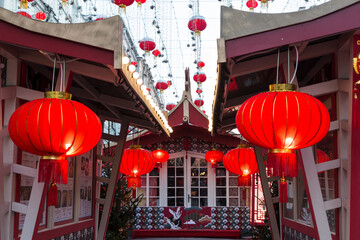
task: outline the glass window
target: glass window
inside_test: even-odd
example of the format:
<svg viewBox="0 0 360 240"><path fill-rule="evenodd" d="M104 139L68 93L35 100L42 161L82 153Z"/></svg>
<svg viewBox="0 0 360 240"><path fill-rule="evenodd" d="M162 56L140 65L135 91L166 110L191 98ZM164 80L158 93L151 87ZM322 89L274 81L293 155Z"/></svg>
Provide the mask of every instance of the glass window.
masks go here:
<svg viewBox="0 0 360 240"><path fill-rule="evenodd" d="M170 206L184 206L184 195L185 197L184 188L184 159L185 158L182 157L178 158L168 159L167 170L168 175L167 178L168 183L167 194L167 205ZM191 183L194 184L196 183Z"/></svg>

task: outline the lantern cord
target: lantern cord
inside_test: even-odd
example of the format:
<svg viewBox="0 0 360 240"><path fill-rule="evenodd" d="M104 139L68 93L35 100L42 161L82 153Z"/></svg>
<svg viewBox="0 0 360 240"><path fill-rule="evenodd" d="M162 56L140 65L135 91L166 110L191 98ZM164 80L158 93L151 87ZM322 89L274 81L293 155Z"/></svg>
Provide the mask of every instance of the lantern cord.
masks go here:
<svg viewBox="0 0 360 240"><path fill-rule="evenodd" d="M54 62L53 70L52 81L52 86L51 91L54 91L54 83L55 77L56 63L56 59L55 57L53 62Z"/></svg>
<svg viewBox="0 0 360 240"><path fill-rule="evenodd" d="M298 66L298 56L299 58L298 54L298 50L296 46L293 47L295 47L296 55L296 61L294 73L292 78L290 82L291 85L292 83L295 78Z"/></svg>
<svg viewBox="0 0 360 240"><path fill-rule="evenodd" d="M278 84L279 76L279 65L280 51L280 47L278 50L277 61L277 65L276 80L276 84Z"/></svg>
<svg viewBox="0 0 360 240"><path fill-rule="evenodd" d="M288 76L287 80L289 84L290 82L290 54L289 45L288 48L288 52L287 50L288 56L288 65L287 63L288 67L287 65L288 69L287 68L288 71Z"/></svg>

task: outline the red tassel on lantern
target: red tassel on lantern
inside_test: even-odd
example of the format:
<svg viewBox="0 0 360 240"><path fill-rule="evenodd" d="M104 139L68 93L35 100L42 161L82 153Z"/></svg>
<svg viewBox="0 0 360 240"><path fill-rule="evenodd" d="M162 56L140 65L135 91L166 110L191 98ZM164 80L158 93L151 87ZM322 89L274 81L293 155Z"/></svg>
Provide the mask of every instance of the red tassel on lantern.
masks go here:
<svg viewBox="0 0 360 240"><path fill-rule="evenodd" d="M128 188L132 188L134 189L138 187L141 187L141 179L138 175L137 177L128 176L127 180L128 184Z"/></svg>
<svg viewBox="0 0 360 240"><path fill-rule="evenodd" d="M68 183L68 161L64 158L58 157L54 159L53 157L48 157L48 158L45 156L40 159L38 181L41 182L47 182L51 180L51 181L55 183L66 184Z"/></svg>
<svg viewBox="0 0 360 240"><path fill-rule="evenodd" d="M287 184L287 182L284 176L284 172L280 181L280 185L279 200L280 203L287 203L288 201Z"/></svg>
<svg viewBox="0 0 360 240"><path fill-rule="evenodd" d="M287 177L296 177L297 175L297 161L296 154L293 152L281 152L283 153L275 152L269 152L267 160L268 167L273 170L272 171L273 176L279 176L279 178L283 172Z"/></svg>
<svg viewBox="0 0 360 240"><path fill-rule="evenodd" d="M251 185L251 179L250 175L246 175L248 176L239 176L238 179L238 186L241 187L248 187L246 186L250 187Z"/></svg>
<svg viewBox="0 0 360 240"><path fill-rule="evenodd" d="M57 188L56 183L52 182L49 188L48 195L48 207L51 206L56 206L57 204Z"/></svg>

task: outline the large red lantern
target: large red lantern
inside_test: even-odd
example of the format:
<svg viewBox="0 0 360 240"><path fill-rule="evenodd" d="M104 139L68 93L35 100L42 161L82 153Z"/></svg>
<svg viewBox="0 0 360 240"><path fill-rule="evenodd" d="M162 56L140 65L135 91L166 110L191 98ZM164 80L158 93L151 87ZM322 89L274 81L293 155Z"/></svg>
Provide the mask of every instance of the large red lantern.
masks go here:
<svg viewBox="0 0 360 240"><path fill-rule="evenodd" d="M156 88L162 92L167 89L169 85L168 84L166 81L162 80L158 80L156 84Z"/></svg>
<svg viewBox="0 0 360 240"><path fill-rule="evenodd" d="M195 73L193 77L193 80L199 84L200 84L206 81L207 78L205 73L201 71L199 71Z"/></svg>
<svg viewBox="0 0 360 240"><path fill-rule="evenodd" d="M156 45L153 39L149 38L150 37L146 37L144 38L140 41L139 46L142 50L149 54L149 52L154 50L156 46Z"/></svg>
<svg viewBox="0 0 360 240"><path fill-rule="evenodd" d="M251 186L251 180L250 175L254 174L258 172L258 168L255 155L254 150L247 145L241 144L236 148L231 150L226 153L223 159L223 164L226 170L234 174L239 175L238 181L238 185L241 187Z"/></svg>
<svg viewBox="0 0 360 240"><path fill-rule="evenodd" d="M206 161L211 163L213 168L215 168L219 165L218 164L222 162L224 156L223 152L220 151L215 149L211 149L213 150L207 152L205 155L205 159Z"/></svg>
<svg viewBox="0 0 360 240"><path fill-rule="evenodd" d="M99 119L89 108L78 102L70 100L71 94L60 92L46 92L44 98L31 101L19 107L11 116L8 127L10 136L14 143L23 150L33 154L41 156L39 167L39 172L38 181L41 182L67 183L68 167L68 161L64 158L72 156L80 155L92 149L99 142L102 132L102 127Z"/></svg>
<svg viewBox="0 0 360 240"><path fill-rule="evenodd" d="M29 2L33 2L33 0L19 0L20 2L20 10L22 8L27 9L28 8L28 4Z"/></svg>
<svg viewBox="0 0 360 240"><path fill-rule="evenodd" d="M159 148L159 149L152 151L152 155L155 161L157 166L160 167L161 167L163 162L165 162L169 159L169 155L166 151Z"/></svg>
<svg viewBox="0 0 360 240"><path fill-rule="evenodd" d="M204 105L204 100L201 98L196 98L194 102L197 107L200 107Z"/></svg>
<svg viewBox="0 0 360 240"><path fill-rule="evenodd" d="M32 19L32 16L26 12L24 11L20 11L16 13L21 15Z"/></svg>
<svg viewBox="0 0 360 240"><path fill-rule="evenodd" d="M269 149L267 162L268 166L272 171L274 176L281 176L285 182L284 177L296 177L297 173L296 155L294 150L308 147L317 143L327 134L330 124L330 117L327 108L320 101L308 94L295 91L297 86L290 84L272 84L269 92L261 93L250 98L241 105L236 116L236 121L237 127L242 136L250 142L256 145Z"/></svg>
<svg viewBox="0 0 360 240"><path fill-rule="evenodd" d="M114 0L114 4L115 4L119 6L119 12L121 8L123 9L126 14L126 7L127 7L133 4L134 2L134 0Z"/></svg>
<svg viewBox="0 0 360 240"><path fill-rule="evenodd" d="M35 16L37 20L44 21L46 18L46 14L45 13L40 11L41 12L37 12Z"/></svg>
<svg viewBox="0 0 360 240"><path fill-rule="evenodd" d="M192 31L199 35L200 36L201 31L205 30L207 24L204 17L199 15L194 15L196 16L191 17L188 23L188 28Z"/></svg>
<svg viewBox="0 0 360 240"><path fill-rule="evenodd" d="M169 112L170 111L177 105L174 103L173 103L169 102L171 103L167 103L166 108Z"/></svg>
<svg viewBox="0 0 360 240"><path fill-rule="evenodd" d="M251 10L252 10L258 6L258 4L256 0L248 0L246 4L247 7Z"/></svg>
<svg viewBox="0 0 360 240"><path fill-rule="evenodd" d="M154 169L155 165L155 161L152 156L150 152L142 148L138 145L133 145L129 148L124 150L123 154L120 168L120 172L128 176L128 187L131 188L141 187L141 181L140 176L148 173Z"/></svg>
<svg viewBox="0 0 360 240"><path fill-rule="evenodd" d="M198 66L201 70L205 65L205 63L204 62L200 60L200 61L197 62L197 68Z"/></svg>
<svg viewBox="0 0 360 240"><path fill-rule="evenodd" d="M158 49L156 49L151 53L153 54L155 58L159 56L161 53Z"/></svg>

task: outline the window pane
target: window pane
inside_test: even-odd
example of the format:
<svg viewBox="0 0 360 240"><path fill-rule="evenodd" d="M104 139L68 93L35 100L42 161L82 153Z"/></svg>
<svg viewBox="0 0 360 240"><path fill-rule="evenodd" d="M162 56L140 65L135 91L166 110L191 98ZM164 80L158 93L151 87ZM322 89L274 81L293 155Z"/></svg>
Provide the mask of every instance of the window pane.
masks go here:
<svg viewBox="0 0 360 240"><path fill-rule="evenodd" d="M174 187L175 185L175 178L173 177L168 177L168 187Z"/></svg>
<svg viewBox="0 0 360 240"><path fill-rule="evenodd" d="M201 159L200 162L200 166L207 166L207 161L205 159Z"/></svg>
<svg viewBox="0 0 360 240"><path fill-rule="evenodd" d="M191 188L191 196L199 196L199 189L197 188Z"/></svg>
<svg viewBox="0 0 360 240"><path fill-rule="evenodd" d="M176 206L184 206L184 198L177 198L176 201Z"/></svg>
<svg viewBox="0 0 360 240"><path fill-rule="evenodd" d="M216 178L216 186L226 186L226 178Z"/></svg>
<svg viewBox="0 0 360 240"><path fill-rule="evenodd" d="M176 191L176 195L179 196L184 196L184 189L182 188L177 188Z"/></svg>
<svg viewBox="0 0 360 240"><path fill-rule="evenodd" d="M238 206L238 198L229 198L229 206Z"/></svg>
<svg viewBox="0 0 360 240"><path fill-rule="evenodd" d="M203 207L208 205L208 199L206 198L200 198L200 207Z"/></svg>
<svg viewBox="0 0 360 240"><path fill-rule="evenodd" d="M191 159L191 165L192 167L196 167L199 166L199 161L198 160L200 159L192 158Z"/></svg>
<svg viewBox="0 0 360 240"><path fill-rule="evenodd" d="M207 176L207 168L200 168L200 176Z"/></svg>
<svg viewBox="0 0 360 240"><path fill-rule="evenodd" d="M159 176L159 169L158 168L154 168L149 174L149 176Z"/></svg>
<svg viewBox="0 0 360 240"><path fill-rule="evenodd" d="M168 198L168 204L166 205L171 206L175 206L175 198Z"/></svg>
<svg viewBox="0 0 360 240"><path fill-rule="evenodd" d="M197 198L191 198L191 206L199 206L199 199Z"/></svg>
<svg viewBox="0 0 360 240"><path fill-rule="evenodd" d="M172 159L168 160L168 161L167 165L170 166L175 166L175 159Z"/></svg>
<svg viewBox="0 0 360 240"><path fill-rule="evenodd" d="M238 186L238 178L236 178L230 177L229 180L229 185L232 186Z"/></svg>
<svg viewBox="0 0 360 240"><path fill-rule="evenodd" d="M171 196L175 196L175 189L173 188L168 188L168 196L171 197Z"/></svg>
<svg viewBox="0 0 360 240"><path fill-rule="evenodd" d="M191 168L191 176L198 176L199 174L199 172L197 168Z"/></svg>
<svg viewBox="0 0 360 240"><path fill-rule="evenodd" d="M199 186L199 179L197 178L191 178L191 186Z"/></svg>
<svg viewBox="0 0 360 240"><path fill-rule="evenodd" d="M208 192L208 189L206 188L201 188L200 191L200 195L203 196L207 196Z"/></svg>
<svg viewBox="0 0 360 240"><path fill-rule="evenodd" d="M216 171L216 176L226 176L226 172L225 168L217 168Z"/></svg>
<svg viewBox="0 0 360 240"><path fill-rule="evenodd" d="M200 186L202 187L206 187L207 185L207 178L200 178Z"/></svg>
<svg viewBox="0 0 360 240"><path fill-rule="evenodd" d="M226 196L226 188L217 188L216 191L216 196Z"/></svg>
<svg viewBox="0 0 360 240"><path fill-rule="evenodd" d="M176 161L176 166L183 166L184 163L183 158L177 158Z"/></svg>
<svg viewBox="0 0 360 240"><path fill-rule="evenodd" d="M226 199L224 198L216 198L216 206L226 206Z"/></svg>
<svg viewBox="0 0 360 240"><path fill-rule="evenodd" d="M176 186L179 187L183 187L184 185L184 178L176 178Z"/></svg>
<svg viewBox="0 0 360 240"><path fill-rule="evenodd" d="M150 177L149 180L149 186L159 186L159 178L157 177L153 178L155 177Z"/></svg>
<svg viewBox="0 0 360 240"><path fill-rule="evenodd" d="M168 176L175 176L175 169L173 168L168 168Z"/></svg>
<svg viewBox="0 0 360 240"><path fill-rule="evenodd" d="M149 198L149 206L159 206L159 199L157 198Z"/></svg>
<svg viewBox="0 0 360 240"><path fill-rule="evenodd" d="M238 188L229 188L229 196L238 196Z"/></svg>
<svg viewBox="0 0 360 240"><path fill-rule="evenodd" d="M149 196L159 196L159 189L157 188L150 188L149 191Z"/></svg>
<svg viewBox="0 0 360 240"><path fill-rule="evenodd" d="M176 175L179 176L184 176L184 169L182 168L177 168L176 171Z"/></svg>

